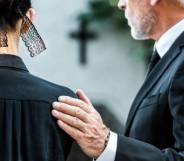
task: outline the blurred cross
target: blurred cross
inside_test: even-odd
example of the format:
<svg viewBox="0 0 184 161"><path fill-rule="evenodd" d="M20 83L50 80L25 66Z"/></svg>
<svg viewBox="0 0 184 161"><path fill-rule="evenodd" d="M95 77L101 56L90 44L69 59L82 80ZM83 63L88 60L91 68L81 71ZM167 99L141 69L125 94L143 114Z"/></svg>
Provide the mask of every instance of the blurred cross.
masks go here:
<svg viewBox="0 0 184 161"><path fill-rule="evenodd" d="M77 31L72 32L70 35L71 38L79 40L80 44L80 62L82 65L86 65L87 61L87 43L89 40L93 40L97 38L97 34L93 32L88 31L87 29L88 25L88 21L86 20L81 20L79 28L79 30Z"/></svg>

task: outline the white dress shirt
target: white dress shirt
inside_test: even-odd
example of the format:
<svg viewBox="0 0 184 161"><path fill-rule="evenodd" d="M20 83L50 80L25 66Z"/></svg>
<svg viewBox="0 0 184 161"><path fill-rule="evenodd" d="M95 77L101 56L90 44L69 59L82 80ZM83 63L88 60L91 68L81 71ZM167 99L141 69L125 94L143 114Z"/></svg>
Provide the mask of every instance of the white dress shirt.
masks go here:
<svg viewBox="0 0 184 161"><path fill-rule="evenodd" d="M183 31L184 33L184 19L182 20L172 27L162 35L160 39L155 43L155 47L158 53L161 58L165 55L170 48L178 37L180 36ZM99 158L98 157L97 161L115 161L116 152L117 148L117 144L118 138L116 133L113 132L112 131L106 148Z"/></svg>
<svg viewBox="0 0 184 161"><path fill-rule="evenodd" d="M183 31L184 33L184 19L182 20L172 27L166 32L161 36L161 37L155 44L156 49L158 53L161 58L165 55L170 48L178 37L182 34Z"/></svg>

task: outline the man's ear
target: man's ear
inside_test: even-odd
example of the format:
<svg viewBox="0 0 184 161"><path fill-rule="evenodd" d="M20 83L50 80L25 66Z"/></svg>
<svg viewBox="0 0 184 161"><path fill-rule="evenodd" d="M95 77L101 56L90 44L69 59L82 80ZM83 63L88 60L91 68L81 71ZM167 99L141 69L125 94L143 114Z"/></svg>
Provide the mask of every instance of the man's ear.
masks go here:
<svg viewBox="0 0 184 161"><path fill-rule="evenodd" d="M32 8L31 8L27 11L26 15L31 21L32 22L33 22L36 16L36 11Z"/></svg>
<svg viewBox="0 0 184 161"><path fill-rule="evenodd" d="M160 0L150 0L150 4L151 6L155 6L156 4L160 2Z"/></svg>

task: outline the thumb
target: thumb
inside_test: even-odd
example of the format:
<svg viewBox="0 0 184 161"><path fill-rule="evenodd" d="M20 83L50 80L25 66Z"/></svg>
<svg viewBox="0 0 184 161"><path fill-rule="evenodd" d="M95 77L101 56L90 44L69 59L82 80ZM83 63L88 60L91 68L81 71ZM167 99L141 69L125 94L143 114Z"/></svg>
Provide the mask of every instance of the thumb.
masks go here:
<svg viewBox="0 0 184 161"><path fill-rule="evenodd" d="M92 104L90 100L84 92L83 90L79 89L77 89L76 93L79 99L80 99L89 105L93 105Z"/></svg>

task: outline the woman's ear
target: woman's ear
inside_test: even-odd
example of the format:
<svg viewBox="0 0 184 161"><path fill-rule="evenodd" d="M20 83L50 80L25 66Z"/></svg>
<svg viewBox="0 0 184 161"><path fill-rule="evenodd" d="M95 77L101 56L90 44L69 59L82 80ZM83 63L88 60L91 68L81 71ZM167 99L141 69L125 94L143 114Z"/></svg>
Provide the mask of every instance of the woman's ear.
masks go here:
<svg viewBox="0 0 184 161"><path fill-rule="evenodd" d="M154 6L160 2L160 0L150 0L150 5L153 6Z"/></svg>
<svg viewBox="0 0 184 161"><path fill-rule="evenodd" d="M36 13L34 9L32 8L31 8L27 11L26 15L31 22L33 23L34 18L35 20L36 14ZM26 22L24 18L23 18L21 26L21 31L19 32L24 33L28 32L29 28L31 24L30 24L27 22Z"/></svg>
<svg viewBox="0 0 184 161"><path fill-rule="evenodd" d="M31 21L32 22L33 22L36 16L36 11L32 8L31 8L27 11L26 15Z"/></svg>

